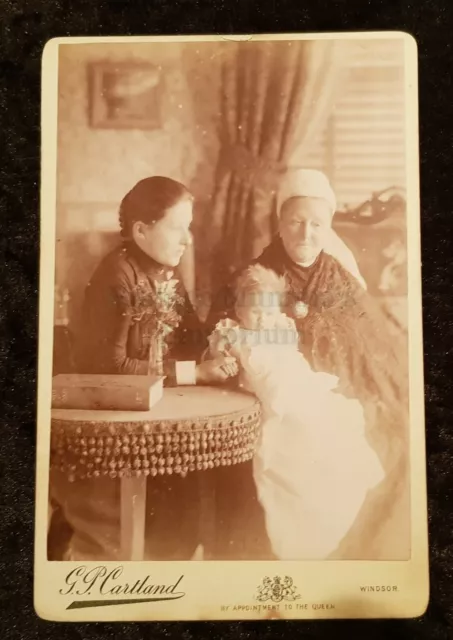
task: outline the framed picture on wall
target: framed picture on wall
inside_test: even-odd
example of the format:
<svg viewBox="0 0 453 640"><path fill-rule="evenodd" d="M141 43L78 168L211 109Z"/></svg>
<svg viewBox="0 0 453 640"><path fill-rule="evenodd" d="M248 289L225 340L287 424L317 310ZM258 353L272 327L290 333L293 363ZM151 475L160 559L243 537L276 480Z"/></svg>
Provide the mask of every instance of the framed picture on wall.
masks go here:
<svg viewBox="0 0 453 640"><path fill-rule="evenodd" d="M89 67L89 119L91 127L109 129L156 129L161 127L160 99L162 86L161 81L161 74L158 68L151 63L130 61L126 62L103 61L92 63Z"/></svg>

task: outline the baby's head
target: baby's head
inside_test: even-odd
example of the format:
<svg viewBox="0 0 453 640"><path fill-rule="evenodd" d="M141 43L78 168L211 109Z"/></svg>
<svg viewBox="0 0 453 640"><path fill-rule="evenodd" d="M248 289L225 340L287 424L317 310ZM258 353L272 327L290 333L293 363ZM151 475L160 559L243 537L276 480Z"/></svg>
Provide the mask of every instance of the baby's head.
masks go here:
<svg viewBox="0 0 453 640"><path fill-rule="evenodd" d="M247 268L239 277L236 284L236 302L235 309L237 318L241 327L249 330L270 329L274 328L281 316L286 290L285 280L273 271L257 264Z"/></svg>

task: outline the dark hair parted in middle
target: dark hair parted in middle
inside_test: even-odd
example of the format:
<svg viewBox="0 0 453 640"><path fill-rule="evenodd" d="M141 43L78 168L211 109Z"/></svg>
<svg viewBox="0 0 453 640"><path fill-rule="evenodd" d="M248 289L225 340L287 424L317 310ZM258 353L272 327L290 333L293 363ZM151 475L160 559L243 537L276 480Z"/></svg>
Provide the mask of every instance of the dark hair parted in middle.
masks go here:
<svg viewBox="0 0 453 640"><path fill-rule="evenodd" d="M128 192L121 202L119 216L122 238L130 238L134 223L139 222L150 224L163 218L167 210L184 200L193 200L193 195L183 184L170 178L159 176L153 176L141 180Z"/></svg>

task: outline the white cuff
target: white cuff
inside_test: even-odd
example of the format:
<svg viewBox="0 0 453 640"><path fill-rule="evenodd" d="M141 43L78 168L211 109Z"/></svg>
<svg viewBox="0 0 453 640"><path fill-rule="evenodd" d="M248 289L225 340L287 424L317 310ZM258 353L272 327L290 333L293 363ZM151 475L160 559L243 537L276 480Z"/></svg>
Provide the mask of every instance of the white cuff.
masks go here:
<svg viewBox="0 0 453 640"><path fill-rule="evenodd" d="M177 385L196 385L196 361L177 361L175 364L176 381Z"/></svg>

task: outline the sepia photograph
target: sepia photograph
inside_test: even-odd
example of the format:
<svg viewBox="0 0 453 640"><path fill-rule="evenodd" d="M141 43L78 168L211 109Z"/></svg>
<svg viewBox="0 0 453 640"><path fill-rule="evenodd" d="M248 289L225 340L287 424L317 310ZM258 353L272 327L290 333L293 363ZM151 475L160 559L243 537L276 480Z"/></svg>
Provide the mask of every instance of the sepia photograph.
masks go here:
<svg viewBox="0 0 453 640"><path fill-rule="evenodd" d="M50 164L54 261L45 262L47 295L46 342L40 337L41 361L46 357L46 424L38 423L38 479L47 516L36 522L45 545L45 566L63 567L60 595L85 595L107 574L103 567L152 562L186 567L176 575L223 566L265 566L253 584L256 603L298 600L302 581L291 563L315 564L335 573L349 566L412 562L415 550L414 500L419 500L417 527L426 526L423 491L414 498L413 476L424 477L423 417L413 412L414 387L423 414L422 357L419 298L420 293L417 177L409 160L411 147L418 153L416 129L408 124L408 72L412 42L404 33L325 37L195 38L64 40L56 46L53 86L55 165ZM264 616L257 610L209 610L205 619ZM399 591L401 582L379 581L383 591Z"/></svg>

